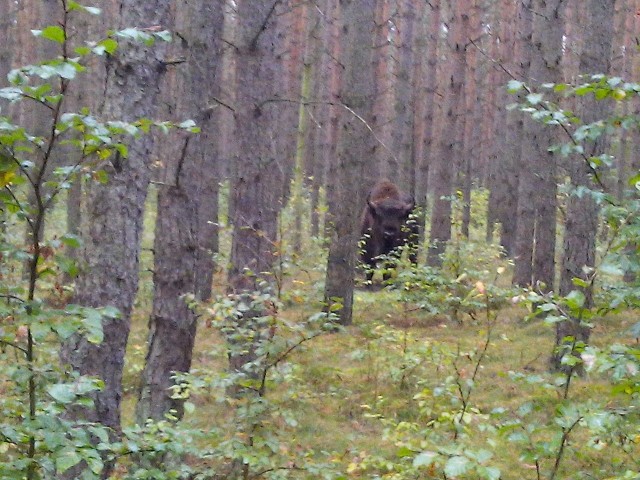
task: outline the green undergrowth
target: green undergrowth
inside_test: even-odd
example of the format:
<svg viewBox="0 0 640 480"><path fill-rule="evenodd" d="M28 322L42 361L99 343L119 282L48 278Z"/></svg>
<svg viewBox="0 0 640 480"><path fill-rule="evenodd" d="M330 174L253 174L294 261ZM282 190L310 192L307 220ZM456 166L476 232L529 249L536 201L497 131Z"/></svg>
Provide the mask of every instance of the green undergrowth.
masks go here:
<svg viewBox="0 0 640 480"><path fill-rule="evenodd" d="M437 416L458 411L460 405L446 396L456 397L455 392L443 393L457 375L468 380L474 370L478 351L482 349L487 335L486 315L461 315L459 320L418 310L402 300L402 292L384 289L379 291L359 290L356 294L354 323L344 331L320 336L288 358L279 379L268 387L266 395L276 408L292 412L295 422L273 421L268 427L282 433L279 448L283 451L313 452L348 478L458 478L454 476L440 477L436 468L405 472L395 466L401 454L419 455L419 448L436 448L428 437L438 422L446 422ZM533 440L540 443L549 442L558 434L557 411L562 403L559 387L552 387L557 378L548 373L548 363L554 343L554 330L540 320L524 320L529 312L524 306L507 304L498 310L485 357L480 363L469 403L472 414L465 421L464 443L491 452L490 466L500 471L503 479L539 478L536 465L524 453L524 449L496 431L528 404L527 422L539 426ZM567 453L556 478L589 478L589 471L597 478L611 478L622 469L634 464L633 456L639 454L637 444L615 449L618 454L612 455L610 445L589 445L593 440L591 433L576 431L567 445ZM608 375L593 371L573 380L570 400L577 405L595 402L611 409L628 405L630 397L613 393L613 383ZM191 399L195 409L184 419L189 425L206 430L216 426L228 429L232 414L229 405L215 399L220 392L197 392ZM200 324L193 367L198 372L215 376L227 368L222 339L216 329ZM603 348L618 343L635 345L626 332L638 319L630 314L605 317L599 321L592 336L592 345ZM316 311L317 305L304 298L306 287L312 300L315 286L298 282L290 284L297 290L278 314L292 321L302 319ZM127 369L133 373L143 366L141 342L146 334L146 319L141 314L134 322ZM135 399L133 384L136 376L132 374L125 380L131 383L125 403L129 422ZM438 441L456 444L455 429L449 426L444 434L437 434ZM549 469L554 460L550 453L549 458L541 460L541 468ZM459 478L493 478L490 473L485 476L463 475ZM292 478L318 478L313 475L297 473ZM403 428L411 430L410 434L401 433ZM457 363L457 373L452 364L453 358ZM571 472L585 472L581 477Z"/></svg>

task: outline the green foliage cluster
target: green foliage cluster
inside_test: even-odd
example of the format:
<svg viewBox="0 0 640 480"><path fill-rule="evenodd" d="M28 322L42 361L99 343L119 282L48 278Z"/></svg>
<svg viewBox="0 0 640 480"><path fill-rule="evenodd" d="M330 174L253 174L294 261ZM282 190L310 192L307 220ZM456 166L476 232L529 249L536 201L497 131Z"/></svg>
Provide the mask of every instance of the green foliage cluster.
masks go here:
<svg viewBox="0 0 640 480"><path fill-rule="evenodd" d="M319 462L317 453L294 443L290 440L299 424L296 411L270 400L270 396L278 389L290 388L289 396L296 397L296 369L291 357L320 335L338 331L334 316L323 312L313 314L303 320L292 321L279 314L282 303L266 289L260 292L223 296L203 304L191 299L191 305L200 315L205 324L219 331L225 341L210 351L209 356L221 358L243 358L235 368L211 374L196 371L181 375L176 389L183 398L188 399L191 395L205 393L215 399L216 403L230 413L224 421L206 441L206 453L200 457L208 464L201 474L214 476L224 472L225 478L290 478L297 475L329 479L336 478L335 469L329 460ZM196 407L187 401L186 408L193 411Z"/></svg>
<svg viewBox="0 0 640 480"><path fill-rule="evenodd" d="M531 323L544 313L547 326L577 318L594 319L593 311L585 311L583 296L575 292L564 298L525 291L512 299L513 290L500 287L497 275L493 281L477 282L468 296L484 306L483 312L474 314L479 330L478 344L472 349L417 340L410 351L401 346L411 344L393 327L377 325L373 330L377 335L366 349L367 362L387 362L381 355L391 355L385 367L376 369L388 376L381 381L388 383L408 364L406 354L418 364L404 388L411 397L411 415L391 415L384 394L378 394L373 405L363 405L368 416L378 420L384 427L383 441L396 447L389 453L360 452L346 468L352 477L387 479L458 478L478 479L521 478L549 479L564 478L605 478L609 479L638 478L640 472L638 460L638 381L640 377L640 350L635 346L620 344L599 348L586 344L567 351L562 363L572 366L582 365L588 374L607 379L610 385L607 393L598 390L586 395L575 384L575 367L557 375L513 370L504 372L504 380L511 383L515 391L522 392L521 399L507 405L479 397L477 390L491 390L492 379L483 377L485 364L495 353L495 328L506 302L510 300L529 307ZM574 464L573 458L586 459L593 455L603 456L608 460L591 470L574 470L569 475L567 464ZM514 468L514 458L526 468ZM530 476L512 476L528 471ZM461 257L467 262L478 257ZM401 294L393 298L403 301ZM386 348L379 348L384 341Z"/></svg>

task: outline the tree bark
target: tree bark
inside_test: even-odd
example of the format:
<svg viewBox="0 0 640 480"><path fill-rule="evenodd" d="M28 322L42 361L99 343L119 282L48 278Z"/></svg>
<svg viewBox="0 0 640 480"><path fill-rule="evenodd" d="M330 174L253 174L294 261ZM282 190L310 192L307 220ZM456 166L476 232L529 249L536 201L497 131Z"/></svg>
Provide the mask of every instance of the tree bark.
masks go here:
<svg viewBox="0 0 640 480"><path fill-rule="evenodd" d="M217 202L217 180L208 172L215 171L215 153L204 154L209 146L214 153L218 151L208 138L216 129L209 103L202 101L218 90L218 66L220 62L223 19L222 5L200 0L188 0L176 13L176 29L180 34L180 43L174 43L173 57L188 59L175 74L175 79L167 89L176 93L177 104L172 107L179 119L194 118L202 128L201 135L187 136L175 132L163 146L161 156L165 174L158 188L157 216L154 245L154 291L152 312L149 321L148 349L136 411L137 420L141 425L149 418L160 420L173 409L177 418L183 416L183 400L172 398L173 373L189 372L196 332L196 317L183 296L193 293L198 300L206 300L210 295L213 264L207 242L207 220L216 221L210 215L211 210L205 206L213 197ZM199 87L208 84L210 91L203 94L199 92Z"/></svg>
<svg viewBox="0 0 640 480"><path fill-rule="evenodd" d="M393 155L399 160L399 164L392 177L397 185L406 192L415 193L414 177L413 172L415 163L413 146L414 120L414 105L412 101L416 84L414 76L415 71L414 64L419 53L415 52L414 45L414 38L417 27L416 6L411 2L399 2L396 20L396 27L398 31L394 57L398 57L393 87L394 93L394 109L395 117L392 122L393 128L391 134L392 141L391 146Z"/></svg>
<svg viewBox="0 0 640 480"><path fill-rule="evenodd" d="M555 265L555 229L556 195L555 156L548 150L557 140L556 130L530 118L525 117L520 165L518 217L515 258L514 283L523 286L542 284L549 290L553 289ZM528 77L535 80L535 87L544 82L562 82L561 62L564 27L564 0L546 1L533 0L532 6L533 14L531 43L533 47Z"/></svg>
<svg viewBox="0 0 640 480"><path fill-rule="evenodd" d="M437 132L434 127L436 115L437 98L439 93L438 84L438 53L441 46L440 38L441 20L441 7L440 0L435 0L428 4L425 12L427 16L427 35L428 39L423 59L424 65L424 76L423 93L424 110L422 121L424 128L422 146L422 154L419 160L416 176L416 187L415 196L418 209L419 243L423 244L426 238L426 221L428 206L429 178L430 170L437 152Z"/></svg>
<svg viewBox="0 0 640 480"><path fill-rule="evenodd" d="M339 322L344 325L352 323L352 316L355 264L359 232L359 218L364 204L365 188L362 181L365 159L372 158L373 138L368 127L371 123L373 94L372 32L375 20L375 0L345 0L341 5L340 29L341 33L341 48L343 53L344 77L340 97L344 106L339 117L339 137L337 151L337 162L332 166L329 183L333 186L330 192L329 215L331 233L325 287L325 302L330 309L339 315ZM330 306L337 305L337 309Z"/></svg>
<svg viewBox="0 0 640 480"><path fill-rule="evenodd" d="M466 38L465 34L468 30L469 17L464 2L457 0L452 0L449 5L450 20L446 46L449 57L449 65L445 67L446 83L443 103L445 112L439 135L439 142L438 155L431 169L431 179L429 183L433 186L434 201L432 212L430 243L427 260L428 265L441 266L442 256L451 237L451 201L449 197L453 191L453 182L454 166L458 165L458 160L464 133L461 113L464 105L464 92L462 87L465 81L465 52Z"/></svg>
<svg viewBox="0 0 640 480"><path fill-rule="evenodd" d="M278 215L281 209L283 177L284 173L276 138L280 134L284 108L296 108L276 101L286 95L279 83L282 72L282 59L279 53L283 35L277 20L282 13L277 11L279 2L270 0L253 0L238 4L238 20L236 45L238 49L237 65L236 138L238 143L235 176L232 181L232 193L234 201L232 247L228 274L229 292L240 298L247 298L255 292L272 293L280 279L275 270L275 264L278 236ZM248 354L240 354L235 347L229 351L231 371L240 372L255 358L252 344L240 348ZM243 314L237 321L239 328L256 328L252 319L265 315L264 311L252 310ZM261 338L261 332L255 332L254 342Z"/></svg>
<svg viewBox="0 0 640 480"><path fill-rule="evenodd" d="M593 278L596 254L595 250L599 208L597 201L588 193L579 196L575 190L568 199L563 250L563 259L560 282L560 295L567 295L573 290L581 290L585 296L584 308L591 308L593 304ZM613 34L613 21L615 0L589 0L581 4L585 15L584 40L579 62L579 73L584 74L609 73L611 58L611 45ZM585 187L591 190L597 190L587 159L605 153L608 146L606 136L600 136L597 140L586 146L585 151L586 159L577 158L569 165L572 186L576 188ZM562 347L568 337L572 339L569 343L580 342L588 343L591 329L580 323L580 319L572 319L557 324L556 337L556 348L551 359L551 367L555 370L563 369L561 361L566 351ZM578 115L585 125L609 117L613 105L607 100L597 100L593 97L582 97L577 108ZM588 283L586 288L576 287L573 283L573 278L578 278Z"/></svg>
<svg viewBox="0 0 640 480"><path fill-rule="evenodd" d="M118 308L122 317L103 321L104 341L97 346L76 335L62 347L61 359L79 373L99 377L105 381L104 389L95 395L95 407L85 411L88 420L98 421L116 431L120 431L120 404L122 396L122 374L125 350L130 326L130 316L138 284L139 255L143 213L149 177L148 160L153 140L148 136L134 142L130 147L127 160L115 156L105 168L110 180L107 184L93 184L87 197L87 217L92 221L86 229L83 259L87 267L78 278L74 300L77 304L93 307L108 305ZM100 117L108 120L121 119L130 121L140 117L153 118L160 98L160 80L165 69L162 45L145 46L122 43L117 53L106 60L107 74ZM119 26L152 26L171 27L170 6L165 2L140 2L125 0L119 4Z"/></svg>

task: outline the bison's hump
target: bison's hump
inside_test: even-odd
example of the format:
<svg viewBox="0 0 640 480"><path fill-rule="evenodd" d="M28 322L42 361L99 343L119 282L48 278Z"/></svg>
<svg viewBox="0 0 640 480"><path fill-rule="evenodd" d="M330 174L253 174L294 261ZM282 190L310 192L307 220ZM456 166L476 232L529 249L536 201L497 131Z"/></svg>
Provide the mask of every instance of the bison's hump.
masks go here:
<svg viewBox="0 0 640 480"><path fill-rule="evenodd" d="M369 200L373 202L378 202L384 199L390 199L401 200L401 194L398 188L395 184L388 180L381 180L375 185L371 191L369 196Z"/></svg>

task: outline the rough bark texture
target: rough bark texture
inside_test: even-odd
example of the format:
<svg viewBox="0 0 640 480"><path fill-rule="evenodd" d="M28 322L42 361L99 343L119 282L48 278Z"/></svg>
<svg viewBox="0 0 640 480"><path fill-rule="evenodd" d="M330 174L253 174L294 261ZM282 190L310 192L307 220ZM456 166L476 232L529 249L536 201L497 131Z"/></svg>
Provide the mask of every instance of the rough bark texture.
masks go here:
<svg viewBox="0 0 640 480"><path fill-rule="evenodd" d="M396 68L396 61L394 47L394 42L397 36L397 30L394 25L395 19L394 2L385 0L376 0L376 7L372 44L375 49L372 59L374 71L373 76L373 82L374 94L371 101L373 110L371 117L371 126L379 141L373 146L371 168L366 169L364 181L372 186L378 178L396 177L400 171L400 160L394 153L392 147L392 130L394 126L394 83L393 78Z"/></svg>
<svg viewBox="0 0 640 480"><path fill-rule="evenodd" d="M413 140L413 123L414 117L413 113L414 105L412 101L412 94L415 86L414 77L415 70L414 65L416 56L420 54L414 51L414 38L416 27L416 8L412 2L400 2L398 6L398 14L395 21L398 32L394 56L398 58L394 79L394 113L393 128L391 134L392 141L391 146L392 152L399 160L398 168L393 173L393 180L413 195L415 191L412 172L414 163Z"/></svg>
<svg viewBox="0 0 640 480"><path fill-rule="evenodd" d="M423 244L426 236L426 219L428 207L429 175L437 150L436 145L436 132L434 121L437 103L435 99L438 87L437 63L440 31L441 27L441 11L440 0L437 0L429 3L426 8L427 22L427 39L426 52L423 61L425 77L423 87L425 92L422 96L424 104L424 112L422 118L424 129L422 145L422 153L416 174L416 189L415 194L418 216L418 224L420 235L419 244Z"/></svg>
<svg viewBox="0 0 640 480"><path fill-rule="evenodd" d="M340 28L344 70L340 100L345 106L340 113L337 161L332 167L329 182L332 186L330 193L330 241L325 288L325 302L329 305L337 303L342 306L337 310L341 324L351 324L352 316L355 265L358 238L359 215L364 204L365 189L369 186L362 185L363 164L371 155L373 142L371 133L363 121L370 125L373 88L372 38L375 15L375 0L345 0L341 5Z"/></svg>
<svg viewBox="0 0 640 480"><path fill-rule="evenodd" d="M88 418L102 423L118 431L120 427L120 403L122 396L122 372L130 322L130 315L138 284L139 252L143 212L149 178L148 160L152 142L148 136L131 144L128 159L112 158L105 168L109 176L108 184L92 184L87 199L87 217L91 222L87 227L84 237L85 242L84 257L86 268L78 279L74 302L93 307L108 305L118 307L122 317L103 321L104 341L97 346L80 337L74 337L63 346L61 358L80 374L94 375L104 379L105 388L95 396L95 408L84 412ZM107 73L100 118L132 120L142 116L153 118L159 96L160 79L165 68L162 54L164 45L144 46L123 43L117 54L106 60ZM140 27L153 26L172 27L168 4L164 2L136 2L127 0L120 3L118 27L134 25Z"/></svg>
<svg viewBox="0 0 640 480"><path fill-rule="evenodd" d="M436 266L441 264L441 256L445 251L447 244L451 237L451 202L449 198L453 190L453 184L454 166L458 164L457 159L461 148L462 134L462 110L464 103L464 93L462 87L465 81L465 46L467 40L465 34L468 30L469 17L464 2L456 0L449 3L450 13L449 31L447 35L447 52L449 63L445 70L446 80L444 84L444 118L440 127L438 155L432 165L430 183L433 187L434 202L432 212L430 243L427 260L429 265Z"/></svg>
<svg viewBox="0 0 640 480"><path fill-rule="evenodd" d="M207 173L214 169L215 155L204 155L213 124L206 118L211 116L210 107L203 103L199 88L207 83L213 91L217 90L218 75L216 68L220 61L223 14L221 3L198 0L187 0L176 13L176 28L180 33L180 43L175 43L172 55L187 60L175 74L170 90L176 92L178 120L192 117L204 129L199 136L172 135L163 147L162 162L165 166L165 174L158 188L157 218L154 245L154 291L152 312L149 321L148 350L136 412L138 422L142 424L148 418L161 419L172 409L180 419L183 413L183 401L172 398L173 372L189 372L196 332L196 316L186 303L184 295L195 294L198 299L207 299L211 290L211 278L213 267L206 237L200 229L206 224L210 210L203 205L211 197L217 197L216 180ZM208 285L201 279L208 279Z"/></svg>
<svg viewBox="0 0 640 480"><path fill-rule="evenodd" d="M477 41L481 38L482 18L478 0L471 0L467 6L469 14L469 29L466 33L465 59L466 69L464 91L464 112L462 125L463 131L463 144L461 145L459 162L460 166L458 173L458 189L462 191L462 203L461 234L468 239L471 220L471 197L474 173L473 168L478 151L473 144L474 138L474 131L479 131L478 125L482 124L475 116L476 106L481 104L478 93L478 54L477 49L470 41Z"/></svg>
<svg viewBox="0 0 640 480"><path fill-rule="evenodd" d="M14 44L17 9L15 2L10 0L0 0L0 11L5 12L0 19L0 44L2 47L0 50L0 89L8 85L7 75L11 68L14 54Z"/></svg>
<svg viewBox="0 0 640 480"><path fill-rule="evenodd" d="M507 121L506 142L507 164L510 168L506 169L499 174L498 182L500 190L505 190L504 194L511 202L499 201L499 216L502 226L502 244L508 255L515 258L516 264L513 279L514 284L529 285L531 281L532 243L534 224L534 207L531 195L530 189L535 187L531 178L527 181L523 177L522 169L529 170L529 165L522 165L526 160L522 151L522 140L525 120L520 112L513 112L508 114ZM518 29L515 40L516 58L523 56L518 65L519 79L527 80L531 61L530 47L532 43L533 25L532 10L533 2L530 0L517 6L518 22ZM509 182L508 172L518 172L514 182ZM516 195L510 194L515 190Z"/></svg>
<svg viewBox="0 0 640 480"><path fill-rule="evenodd" d="M237 68L236 137L238 144L235 177L232 182L232 192L234 205L232 248L228 278L230 293L243 296L259 291L268 291L278 280L274 267L277 244L277 226L278 214L281 208L283 176L281 153L277 139L281 126L283 108L292 108L288 103L285 107L277 100L285 95L279 82L282 71L282 59L279 55L283 34L277 23L280 14L277 10L279 2L271 0L240 2L238 9L238 28L236 44L238 48ZM231 368L237 371L253 359L250 347L248 355L230 354ZM251 326L251 315L260 316L263 312L248 312L238 320L240 326Z"/></svg>
<svg viewBox="0 0 640 480"><path fill-rule="evenodd" d="M592 297L591 270L595 265L595 250L598 216L598 206L593 197L588 194L580 195L572 194L569 198L567 207L560 286L560 295L566 295L577 288L573 283L573 278L579 278L588 282L590 286L584 289L586 308L592 307ZM613 35L613 21L615 0L590 0L581 4L584 10L585 20L583 44L579 62L579 73L584 74L609 73L611 58L611 43ZM584 124L607 118L612 110L612 104L608 101L598 101L592 97L581 97L577 111ZM556 338L556 346L563 345L565 337L571 337L576 341L589 342L590 329L579 324L579 319L557 323ZM578 187L597 188L591 177L591 170L586 159L574 158L569 167L572 185ZM607 138L602 136L587 147L585 153L587 158L605 153L607 148ZM564 351L558 347L552 356L551 365L554 370L562 368L561 361Z"/></svg>
<svg viewBox="0 0 640 480"><path fill-rule="evenodd" d="M555 156L549 152L549 147L556 143L556 133L553 128L527 117L524 121L524 127L520 160L520 170L518 202L518 220L516 236L514 283L523 286L534 285L542 281L548 289L552 289L554 281L556 188L555 169ZM532 50L528 77L535 82L534 89L542 82L562 82L561 62L564 27L564 0L546 1L533 0L532 7L534 13L532 23Z"/></svg>
<svg viewBox="0 0 640 480"><path fill-rule="evenodd" d="M517 213L519 182L519 163L521 156L521 146L523 117L520 112L503 110L497 117L495 132L504 132L504 135L498 135L496 161L492 168L492 177L490 181L491 196L490 201L491 219L496 219L501 225L500 243L508 257L513 257L515 249L515 239L517 227ZM501 58L508 64L518 80L526 80L530 60L529 47L531 40L531 1L527 0L524 2L510 3L508 8L504 8L500 13L500 23L503 27L501 41ZM499 103L503 108L515 100L502 87L499 96ZM515 16L517 20L513 26L508 19ZM505 76L503 84L509 80Z"/></svg>
<svg viewBox="0 0 640 480"><path fill-rule="evenodd" d="M338 116L339 112L339 99L337 98L341 76L340 74L341 66L338 61L340 55L339 26L337 19L340 4L331 0L325 0L320 3L323 12L322 37L323 48L319 66L314 73L315 92L322 103L318 109L316 118L318 122L316 137L313 147L314 151L313 172L313 184L311 196L312 219L312 234L324 236L327 230L325 221L324 231L320 229L322 218L320 210L321 188L328 188L327 180L329 166L335 158L336 154Z"/></svg>

